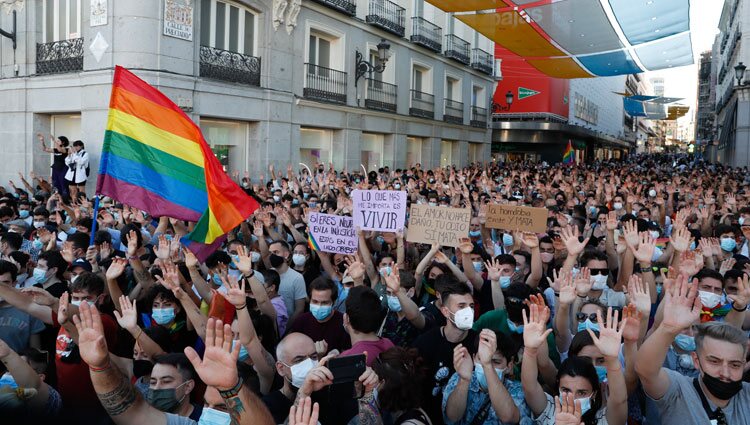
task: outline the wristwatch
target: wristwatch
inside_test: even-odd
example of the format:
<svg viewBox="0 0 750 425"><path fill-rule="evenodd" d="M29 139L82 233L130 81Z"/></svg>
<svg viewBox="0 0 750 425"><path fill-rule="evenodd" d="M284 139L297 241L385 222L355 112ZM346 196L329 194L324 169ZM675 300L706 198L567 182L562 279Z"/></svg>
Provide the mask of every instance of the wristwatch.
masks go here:
<svg viewBox="0 0 750 425"><path fill-rule="evenodd" d="M646 266L640 265L639 266L639 270L641 274L649 273L653 273L653 269L651 265Z"/></svg>

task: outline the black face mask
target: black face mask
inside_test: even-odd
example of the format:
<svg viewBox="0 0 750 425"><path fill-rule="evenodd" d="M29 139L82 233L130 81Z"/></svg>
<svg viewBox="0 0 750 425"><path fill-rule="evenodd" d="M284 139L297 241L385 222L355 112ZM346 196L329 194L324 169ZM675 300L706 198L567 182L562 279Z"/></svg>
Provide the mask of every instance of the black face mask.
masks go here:
<svg viewBox="0 0 750 425"><path fill-rule="evenodd" d="M726 382L722 381L718 378L709 375L704 372L702 379L704 385L709 392L720 400L728 400L735 396L743 388L743 384L741 380L737 381Z"/></svg>
<svg viewBox="0 0 750 425"><path fill-rule="evenodd" d="M284 264L285 260L284 258L275 254L270 254L269 260L271 265L273 268L277 268Z"/></svg>
<svg viewBox="0 0 750 425"><path fill-rule="evenodd" d="M152 363L146 360L133 360L133 366L132 370L134 377L139 378L148 375L151 373L153 367Z"/></svg>

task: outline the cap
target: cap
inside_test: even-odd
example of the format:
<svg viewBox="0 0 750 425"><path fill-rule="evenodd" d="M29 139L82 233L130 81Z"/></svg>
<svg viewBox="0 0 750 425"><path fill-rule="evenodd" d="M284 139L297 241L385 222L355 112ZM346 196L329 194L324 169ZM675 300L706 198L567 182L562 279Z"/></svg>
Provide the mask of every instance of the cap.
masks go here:
<svg viewBox="0 0 750 425"><path fill-rule="evenodd" d="M29 228L29 224L24 220L20 219L16 219L8 222L6 224L7 227L14 226L22 227L26 230L30 229Z"/></svg>
<svg viewBox="0 0 750 425"><path fill-rule="evenodd" d="M70 268L71 270L77 267L81 267L82 268L86 271L88 272L92 272L92 267L90 263L83 258L76 258L72 263Z"/></svg>

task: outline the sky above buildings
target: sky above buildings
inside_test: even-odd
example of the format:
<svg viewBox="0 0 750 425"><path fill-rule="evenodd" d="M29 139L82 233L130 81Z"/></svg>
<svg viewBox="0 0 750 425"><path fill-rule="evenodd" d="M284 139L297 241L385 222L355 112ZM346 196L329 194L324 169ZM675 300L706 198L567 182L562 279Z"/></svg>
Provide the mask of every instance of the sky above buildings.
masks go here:
<svg viewBox="0 0 750 425"><path fill-rule="evenodd" d="M697 77L701 53L712 48L715 36L718 32L718 25L724 1L718 0L691 0L690 24L692 35L692 45L695 64L678 68L644 73L646 78L665 77L665 96L685 98L681 103L691 106L691 110L688 115L679 120L680 125L687 125L692 121L695 108L697 92Z"/></svg>

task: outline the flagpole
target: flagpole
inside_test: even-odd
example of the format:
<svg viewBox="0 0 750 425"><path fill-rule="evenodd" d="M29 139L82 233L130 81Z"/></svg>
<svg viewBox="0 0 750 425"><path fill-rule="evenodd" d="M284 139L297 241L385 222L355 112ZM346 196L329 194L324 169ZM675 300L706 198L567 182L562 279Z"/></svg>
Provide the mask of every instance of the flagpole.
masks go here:
<svg viewBox="0 0 750 425"><path fill-rule="evenodd" d="M97 224L98 212L99 208L100 196L96 194L94 201L94 205L92 219L92 227L90 236L89 245L90 246L94 245L95 235L97 228Z"/></svg>

